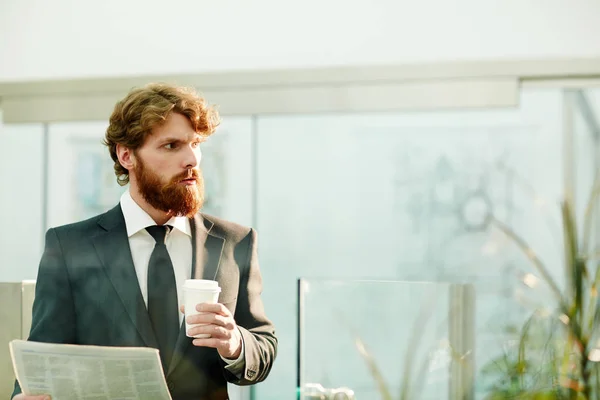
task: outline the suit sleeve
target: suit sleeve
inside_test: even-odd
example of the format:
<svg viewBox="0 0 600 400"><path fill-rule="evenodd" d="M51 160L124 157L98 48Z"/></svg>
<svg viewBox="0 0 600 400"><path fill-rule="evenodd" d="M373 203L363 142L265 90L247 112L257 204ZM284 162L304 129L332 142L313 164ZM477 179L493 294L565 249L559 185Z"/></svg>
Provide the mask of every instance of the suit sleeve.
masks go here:
<svg viewBox="0 0 600 400"><path fill-rule="evenodd" d="M244 241L248 241L247 254L247 263L240 272L240 285L236 309L234 317L242 335L244 346L244 370L237 376L225 370L226 377L229 382L239 385L250 385L263 381L268 376L276 356L277 344L274 325L266 316L261 296L262 290L262 279L259 267L257 247L257 233L252 229Z"/></svg>
<svg viewBox="0 0 600 400"><path fill-rule="evenodd" d="M46 232L44 252L41 259L36 280L35 295L32 311L32 324L28 339L29 341L55 343L75 343L75 314L70 282L61 245L55 229L51 229ZM12 397L22 392L17 381Z"/></svg>

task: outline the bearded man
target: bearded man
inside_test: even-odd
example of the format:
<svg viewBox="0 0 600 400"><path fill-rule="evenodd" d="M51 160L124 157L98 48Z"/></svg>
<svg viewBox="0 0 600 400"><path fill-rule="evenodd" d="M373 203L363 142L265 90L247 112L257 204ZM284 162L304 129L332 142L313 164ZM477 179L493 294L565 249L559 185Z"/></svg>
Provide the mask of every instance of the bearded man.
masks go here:
<svg viewBox="0 0 600 400"><path fill-rule="evenodd" d="M253 229L201 213L204 196L203 178L200 171L201 143L214 133L219 123L218 113L193 90L164 84L151 84L132 91L115 106L104 139L113 160L118 184L129 185L117 206L105 213L85 221L49 229L46 234L45 249L39 265L29 341L86 345L151 347L158 348L169 391L174 400L201 399L228 399L227 382L239 385L250 385L262 381L268 376L276 356L277 342L273 325L266 316L261 298L262 282L257 256L257 235ZM186 333L185 328L182 289L185 279L217 280L221 289L218 304L197 304L198 315L188 316L188 323L195 325ZM41 399L45 396L25 396L16 382L14 399ZM199 334L209 334L210 338L192 339Z"/></svg>

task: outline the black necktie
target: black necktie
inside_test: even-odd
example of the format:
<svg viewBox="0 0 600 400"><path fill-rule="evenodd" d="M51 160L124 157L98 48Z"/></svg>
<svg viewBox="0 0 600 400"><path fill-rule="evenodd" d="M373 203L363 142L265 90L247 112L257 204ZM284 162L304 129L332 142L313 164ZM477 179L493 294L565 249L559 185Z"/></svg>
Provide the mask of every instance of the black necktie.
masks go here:
<svg viewBox="0 0 600 400"><path fill-rule="evenodd" d="M166 234L169 228L165 226L151 226L146 229L156 242L155 246L150 258L148 269L148 311L158 344L163 367L166 375L173 354L179 332L179 320L177 298L177 289L173 265L165 244Z"/></svg>

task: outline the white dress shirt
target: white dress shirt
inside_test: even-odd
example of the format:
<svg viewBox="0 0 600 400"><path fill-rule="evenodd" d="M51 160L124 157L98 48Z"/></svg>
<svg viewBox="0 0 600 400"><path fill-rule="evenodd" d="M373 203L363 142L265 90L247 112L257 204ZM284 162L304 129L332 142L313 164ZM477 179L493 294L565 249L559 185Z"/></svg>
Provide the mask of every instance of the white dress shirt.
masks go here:
<svg viewBox="0 0 600 400"><path fill-rule="evenodd" d="M149 261L155 245L155 239L144 229L149 226L158 225L133 199L128 189L121 196L120 203L125 221L130 248L134 266L139 285L146 307L148 303L148 287L147 282ZM191 225L188 217L173 217L164 225L170 225L174 228L166 235L165 244L173 265L177 289L178 305L183 304L182 289L186 279L190 279L192 266L192 255L193 251ZM227 368L233 371L238 366L243 365L244 346L242 342L242 352L237 360L230 360L220 357L229 364ZM180 326L185 315L178 310Z"/></svg>
<svg viewBox="0 0 600 400"><path fill-rule="evenodd" d="M132 198L129 191L125 191L121 197L121 206L125 221L130 248L139 285L146 307L148 303L148 284L147 286L149 260L155 246L155 240L144 228L157 224ZM191 278L192 258L192 236L190 223L187 217L173 217L164 225L170 225L174 228L166 236L165 244L173 265L177 289L177 304L183 304L182 289L185 280ZM185 315L178 311L180 325Z"/></svg>

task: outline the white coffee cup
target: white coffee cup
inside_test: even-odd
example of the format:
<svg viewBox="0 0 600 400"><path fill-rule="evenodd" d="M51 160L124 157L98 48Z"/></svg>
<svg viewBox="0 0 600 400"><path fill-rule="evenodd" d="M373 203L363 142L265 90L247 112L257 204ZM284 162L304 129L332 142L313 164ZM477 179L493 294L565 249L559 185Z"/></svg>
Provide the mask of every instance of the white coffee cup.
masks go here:
<svg viewBox="0 0 600 400"><path fill-rule="evenodd" d="M217 303L221 289L218 285L218 281L197 279L187 279L183 286L183 294L185 310L185 324L186 334L188 337L192 337L187 333L189 329L198 325L196 324L190 325L187 321L187 316L202 314L196 310L196 306L201 303ZM209 338L211 334L198 334L193 338Z"/></svg>

